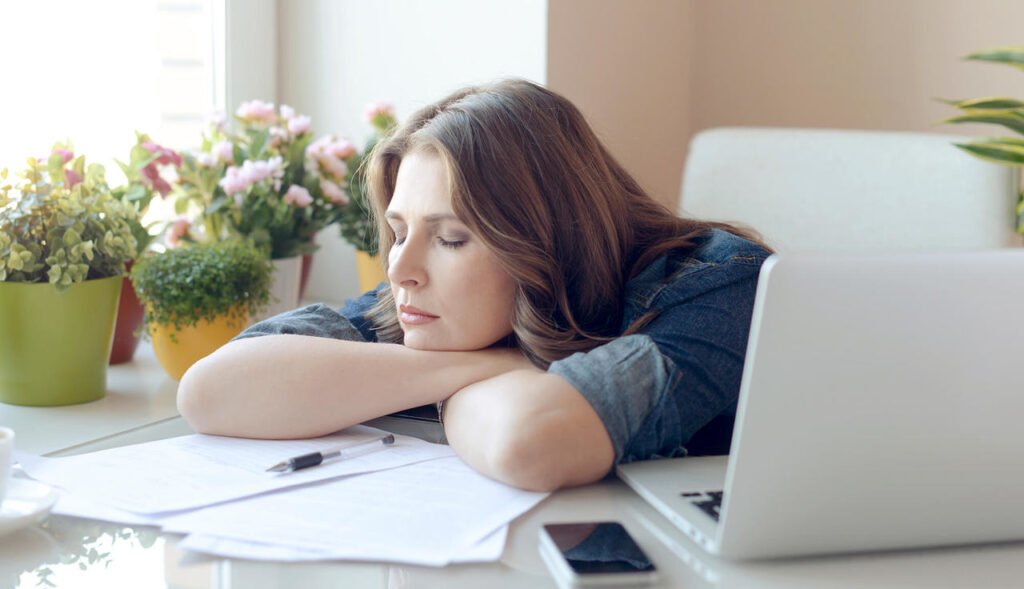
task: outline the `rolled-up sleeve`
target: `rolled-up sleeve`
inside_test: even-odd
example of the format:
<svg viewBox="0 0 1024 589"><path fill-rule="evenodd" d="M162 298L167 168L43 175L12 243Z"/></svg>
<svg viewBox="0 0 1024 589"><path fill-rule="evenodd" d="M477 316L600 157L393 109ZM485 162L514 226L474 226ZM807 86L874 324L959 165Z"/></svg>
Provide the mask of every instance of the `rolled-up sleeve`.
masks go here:
<svg viewBox="0 0 1024 589"><path fill-rule="evenodd" d="M656 298L651 307L659 309L658 317L637 333L621 337L587 352L576 354L550 364L548 371L566 379L585 397L603 421L614 446L617 463L660 457L685 455L687 442L719 416L733 416L738 396L758 274L759 264L724 264L702 265L674 278L677 282Z"/></svg>
<svg viewBox="0 0 1024 589"><path fill-rule="evenodd" d="M293 334L352 341L375 342L376 337L366 313L376 302L377 290L365 292L358 298L348 300L339 312L325 304L318 303L276 315L251 326L234 338L235 340L268 335Z"/></svg>

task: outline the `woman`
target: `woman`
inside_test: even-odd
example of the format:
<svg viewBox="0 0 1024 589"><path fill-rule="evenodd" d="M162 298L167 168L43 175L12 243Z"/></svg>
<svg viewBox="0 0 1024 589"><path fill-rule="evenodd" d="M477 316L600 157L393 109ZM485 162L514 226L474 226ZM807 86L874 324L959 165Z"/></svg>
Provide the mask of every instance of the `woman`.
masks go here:
<svg viewBox="0 0 1024 589"><path fill-rule="evenodd" d="M563 97L527 81L515 80L462 90L421 110L375 149L367 172L389 282L336 310L317 304L261 322L191 368L180 383L178 402L182 415L199 432L242 437L297 438L323 435L401 409L443 401L443 421L449 444L466 462L488 476L519 487L542 490L593 482L605 476L616 462L728 450L759 267L769 252L740 230L726 225L681 219L646 194L603 147L578 110Z"/></svg>

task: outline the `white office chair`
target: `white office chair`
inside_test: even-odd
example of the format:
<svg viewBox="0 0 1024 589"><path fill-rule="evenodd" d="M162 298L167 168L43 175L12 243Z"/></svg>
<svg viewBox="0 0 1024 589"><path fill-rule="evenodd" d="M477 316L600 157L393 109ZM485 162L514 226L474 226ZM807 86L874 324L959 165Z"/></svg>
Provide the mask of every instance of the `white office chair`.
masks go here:
<svg viewBox="0 0 1024 589"><path fill-rule="evenodd" d="M1018 171L978 160L951 145L964 137L921 133L759 128L721 128L701 132L693 139L684 173L680 213L703 219L737 222L755 228L776 251L864 252L945 251L1000 248L1020 245L1020 238L1014 231Z"/></svg>

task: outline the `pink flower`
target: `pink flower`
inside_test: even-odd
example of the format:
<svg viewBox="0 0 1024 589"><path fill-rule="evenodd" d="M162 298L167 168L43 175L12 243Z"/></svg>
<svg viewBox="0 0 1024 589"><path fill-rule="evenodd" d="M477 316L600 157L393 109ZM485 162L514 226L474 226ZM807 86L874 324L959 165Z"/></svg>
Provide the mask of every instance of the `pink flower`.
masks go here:
<svg viewBox="0 0 1024 589"><path fill-rule="evenodd" d="M216 157L218 161L225 163L233 163L233 146L231 142L227 141L221 141L213 146L212 150L212 154Z"/></svg>
<svg viewBox="0 0 1024 589"><path fill-rule="evenodd" d="M76 185L82 182L83 179L82 176L75 171L71 169L67 169L65 172L65 176L67 188L70 189Z"/></svg>
<svg viewBox="0 0 1024 589"><path fill-rule="evenodd" d="M167 196L171 191L171 187L169 183L161 177L157 167L153 164L145 166L141 171L142 175L142 183L148 187L158 192L162 198Z"/></svg>
<svg viewBox="0 0 1024 589"><path fill-rule="evenodd" d="M332 175L339 179L344 178L347 172L347 167L344 161L336 157L330 153L323 153L318 159L320 165L328 171Z"/></svg>
<svg viewBox="0 0 1024 589"><path fill-rule="evenodd" d="M177 218L171 226L169 226L165 235L166 243L172 248L180 245L181 239L189 233L191 224L187 218L182 216Z"/></svg>
<svg viewBox="0 0 1024 589"><path fill-rule="evenodd" d="M387 102L379 102L381 101L371 103L367 106L364 114L368 122L373 123L380 116L386 116L390 118L394 117L394 110L392 105Z"/></svg>
<svg viewBox="0 0 1024 589"><path fill-rule="evenodd" d="M356 149L355 145L345 139L338 139L338 140L330 144L328 148L331 154L340 159L346 160L356 154Z"/></svg>
<svg viewBox="0 0 1024 589"><path fill-rule="evenodd" d="M239 195L249 188L251 184L246 175L243 174L242 168L234 166L229 166L225 172L225 176L219 182L220 185L228 195Z"/></svg>
<svg viewBox="0 0 1024 589"><path fill-rule="evenodd" d="M224 112L220 111L216 111L207 117L206 124L221 132L225 131L226 125L226 116Z"/></svg>
<svg viewBox="0 0 1024 589"><path fill-rule="evenodd" d="M284 119L289 120L296 116L296 112L291 106L282 104L280 108L280 114Z"/></svg>
<svg viewBox="0 0 1024 589"><path fill-rule="evenodd" d="M61 157L61 165L66 164L74 158L74 155L72 151L65 149L56 149L52 152L55 154L59 154Z"/></svg>
<svg viewBox="0 0 1024 589"><path fill-rule="evenodd" d="M314 141L307 147L306 152L307 157L317 159L326 151L334 139L330 136L324 136Z"/></svg>
<svg viewBox="0 0 1024 589"><path fill-rule="evenodd" d="M300 135L307 132L311 126L311 118L302 114L301 116L289 118L287 123L288 131L294 135Z"/></svg>
<svg viewBox="0 0 1024 589"><path fill-rule="evenodd" d="M273 103L257 100L252 100L241 104L235 114L240 118L247 121L269 123L275 121L276 117Z"/></svg>
<svg viewBox="0 0 1024 589"><path fill-rule="evenodd" d="M287 139L287 133L284 128L277 126L272 126L269 130L269 144L273 147L278 147L281 143Z"/></svg>
<svg viewBox="0 0 1024 589"><path fill-rule="evenodd" d="M349 198L338 184L329 180L321 179L320 182L320 188L324 195L333 203L339 205L347 205L349 202Z"/></svg>
<svg viewBox="0 0 1024 589"><path fill-rule="evenodd" d="M212 154L203 152L197 152L193 154L197 164L201 167L206 168L211 168L217 164L217 160Z"/></svg>
<svg viewBox="0 0 1024 589"><path fill-rule="evenodd" d="M152 154L158 154L155 164L166 165L172 165L176 167L180 167L182 163L181 156L175 151L146 140L142 145L148 151Z"/></svg>
<svg viewBox="0 0 1024 589"><path fill-rule="evenodd" d="M284 171L283 159L280 155L267 160L246 160L241 167L231 166L226 170L225 175L219 183L228 195L239 195L255 184L267 180L272 180L275 190L279 190Z"/></svg>
<svg viewBox="0 0 1024 589"><path fill-rule="evenodd" d="M284 201L297 207L302 208L308 207L313 202L313 198L307 189L301 186L292 184L284 196Z"/></svg>
<svg viewBox="0 0 1024 589"><path fill-rule="evenodd" d="M279 188L280 181L283 177L284 173L283 157L279 156L275 156L267 160L248 160L243 163L242 172L252 184L270 179L275 181L275 188Z"/></svg>

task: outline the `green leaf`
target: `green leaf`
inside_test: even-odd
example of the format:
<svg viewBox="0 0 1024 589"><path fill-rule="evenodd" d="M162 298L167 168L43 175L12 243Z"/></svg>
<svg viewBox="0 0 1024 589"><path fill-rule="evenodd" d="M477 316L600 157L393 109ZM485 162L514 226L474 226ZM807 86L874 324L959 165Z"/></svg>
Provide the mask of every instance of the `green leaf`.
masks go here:
<svg viewBox="0 0 1024 589"><path fill-rule="evenodd" d="M249 157L254 160L264 159L264 151L269 135L269 131L263 130L265 131L256 131L252 132L251 140L249 150Z"/></svg>
<svg viewBox="0 0 1024 589"><path fill-rule="evenodd" d="M957 143L956 146L973 155L982 159L1005 165L1018 166L1024 165L1024 141L1004 142L993 141L989 140L969 143Z"/></svg>
<svg viewBox="0 0 1024 589"><path fill-rule="evenodd" d="M941 100L945 103L960 109L969 110L1011 110L1024 108L1024 101L1019 100L1007 97L987 97L981 98L956 101L948 100Z"/></svg>
<svg viewBox="0 0 1024 589"><path fill-rule="evenodd" d="M247 313L256 312L268 302L270 277L272 264L262 252L248 244L238 241L226 241L175 248L158 255L147 256L138 261L132 270L131 279L139 297L146 305L146 322L180 327L194 324L203 319L209 320L218 315L242 309Z"/></svg>
<svg viewBox="0 0 1024 589"><path fill-rule="evenodd" d="M973 53L968 56L964 59L1012 65L1019 68L1024 69L1024 46L1007 46Z"/></svg>
<svg viewBox="0 0 1024 589"><path fill-rule="evenodd" d="M138 184L133 184L124 195L124 199L130 202L135 202L143 200L147 195L148 191L145 186Z"/></svg>
<svg viewBox="0 0 1024 589"><path fill-rule="evenodd" d="M1024 135L1024 114L1019 110L989 110L972 112L948 118L942 122L949 123L984 123L1001 125L1020 134Z"/></svg>
<svg viewBox="0 0 1024 589"><path fill-rule="evenodd" d="M174 210L177 215L183 215L187 212L189 204L187 200L183 198L177 198L174 203Z"/></svg>

